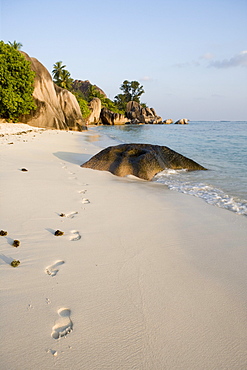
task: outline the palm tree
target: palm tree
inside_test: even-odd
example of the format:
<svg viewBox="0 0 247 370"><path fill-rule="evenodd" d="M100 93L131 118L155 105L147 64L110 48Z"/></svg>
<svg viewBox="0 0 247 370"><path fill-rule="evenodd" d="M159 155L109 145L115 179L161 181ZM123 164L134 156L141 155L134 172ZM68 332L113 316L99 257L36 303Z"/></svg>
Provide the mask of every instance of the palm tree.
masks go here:
<svg viewBox="0 0 247 370"><path fill-rule="evenodd" d="M17 50L20 50L21 49L23 45L20 43L18 43L15 39L13 43L12 44L9 40L8 44L12 47Z"/></svg>
<svg viewBox="0 0 247 370"><path fill-rule="evenodd" d="M63 88L70 90L72 86L73 79L70 77L70 73L66 70L62 70L60 80L60 86Z"/></svg>
<svg viewBox="0 0 247 370"><path fill-rule="evenodd" d="M71 76L69 72L65 69L66 65L62 65L62 61L59 61L53 65L53 69L54 68L52 72L54 80L55 83L59 86L66 89L70 90L72 86L73 80L70 76Z"/></svg>
<svg viewBox="0 0 247 370"><path fill-rule="evenodd" d="M55 80L55 83L59 84L62 74L62 71L65 69L66 65L62 65L62 61L60 61L56 62L53 66L53 71L52 71L54 82Z"/></svg>

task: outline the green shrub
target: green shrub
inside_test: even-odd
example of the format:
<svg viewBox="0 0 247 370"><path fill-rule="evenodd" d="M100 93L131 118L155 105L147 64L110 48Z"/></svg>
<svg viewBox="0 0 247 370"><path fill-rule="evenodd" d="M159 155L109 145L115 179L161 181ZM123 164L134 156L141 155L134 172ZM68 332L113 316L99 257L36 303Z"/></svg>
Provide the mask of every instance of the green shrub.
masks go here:
<svg viewBox="0 0 247 370"><path fill-rule="evenodd" d="M125 111L118 108L114 102L108 98L103 98L102 100L101 98L102 106L110 110L111 112L116 113L123 114L124 116L125 112Z"/></svg>
<svg viewBox="0 0 247 370"><path fill-rule="evenodd" d="M86 119L90 114L91 112L88 106L88 102L84 99L83 94L79 91L72 91L72 92L75 96L77 100L81 110L82 116L82 117Z"/></svg>
<svg viewBox="0 0 247 370"><path fill-rule="evenodd" d="M12 46L0 41L0 117L9 120L16 121L21 114L28 114L31 110L36 108L32 94L34 89L34 80L35 74L30 67L30 62L26 60L22 54Z"/></svg>
<svg viewBox="0 0 247 370"><path fill-rule="evenodd" d="M77 100L81 110L82 116L83 118L87 118L90 114L91 112L88 106L88 105L87 101L82 98L78 97Z"/></svg>
<svg viewBox="0 0 247 370"><path fill-rule="evenodd" d="M100 93L94 85L91 85L90 88L88 99L91 100L95 97L99 98L101 101L102 106L115 113L124 114L125 114L125 111L123 109L119 109L119 108L116 103L111 100Z"/></svg>

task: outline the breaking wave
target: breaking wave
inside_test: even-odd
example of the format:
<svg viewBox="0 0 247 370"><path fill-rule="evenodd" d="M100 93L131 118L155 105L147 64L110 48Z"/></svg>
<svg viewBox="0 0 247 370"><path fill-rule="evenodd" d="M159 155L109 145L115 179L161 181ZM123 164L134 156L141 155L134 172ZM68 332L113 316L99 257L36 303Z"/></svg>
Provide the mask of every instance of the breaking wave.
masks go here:
<svg viewBox="0 0 247 370"><path fill-rule="evenodd" d="M211 185L206 184L201 182L197 182L187 181L181 178L184 173L188 171L184 170L170 170L170 169L161 172L154 177L153 181L164 184L171 190L174 190L183 193L195 196L202 199L208 203L231 211L237 214L247 216L247 200L240 199L236 197L230 196L220 189Z"/></svg>

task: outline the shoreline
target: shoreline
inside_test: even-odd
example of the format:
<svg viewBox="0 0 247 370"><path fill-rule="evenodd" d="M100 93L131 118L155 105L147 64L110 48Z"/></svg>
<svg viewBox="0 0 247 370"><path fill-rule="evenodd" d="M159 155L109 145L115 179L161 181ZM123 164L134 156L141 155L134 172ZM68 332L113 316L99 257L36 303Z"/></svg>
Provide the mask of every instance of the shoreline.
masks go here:
<svg viewBox="0 0 247 370"><path fill-rule="evenodd" d="M164 126L158 126L148 125L139 131L137 128L130 128L125 132L121 128L109 126L104 128L92 129L102 135L96 145L103 147L106 146L132 142L165 145L181 154L198 162L210 170L205 172L197 171L193 172L166 170L157 174L152 181L156 181L165 184L171 190L201 198L208 203L231 211L240 215L247 216L247 195L246 191L247 181L244 148L241 151L241 143L238 151L233 151L234 155L224 152L224 143L222 149L223 154L219 154L218 161L215 161L215 155L210 154L218 150L221 152L221 146L219 141L217 150L216 145L211 146L210 141L213 136L209 134L204 148L198 147L197 139L203 132L207 135L204 124L194 131L195 127L188 133L181 127L175 127L176 131L168 128L168 141L162 139L167 130ZM233 141L228 137L221 137L223 143L229 140L229 145L232 149ZM242 137L242 144L244 141L246 130L244 130ZM202 154L205 150L205 157L209 157L206 161ZM191 141L191 135L194 136L194 145ZM215 129L219 136L219 127ZM228 162L224 159L230 157ZM242 158L238 155L242 152ZM114 138L115 142L109 140ZM190 151L187 150L190 145ZM183 144L186 143L191 145Z"/></svg>
<svg viewBox="0 0 247 370"><path fill-rule="evenodd" d="M62 369L164 369L225 369L244 369L247 364L246 336L247 268L247 222L246 218L208 204L200 199L168 190L165 186L132 178L119 178L109 173L81 168L80 165L100 149L93 144L92 134L88 132L46 130L39 133L30 132L20 137L13 137L13 145L1 144L1 229L9 231L7 237L1 236L2 304L1 324L4 341L2 348L2 364L4 369L37 369L58 367ZM17 249L10 246L13 239L20 239L21 245ZM9 264L14 257L22 263L13 269ZM56 229L62 230L64 235L57 237L53 234ZM62 327L66 327L66 335L58 339L53 339L63 334ZM19 170L23 167L27 169L25 173Z"/></svg>

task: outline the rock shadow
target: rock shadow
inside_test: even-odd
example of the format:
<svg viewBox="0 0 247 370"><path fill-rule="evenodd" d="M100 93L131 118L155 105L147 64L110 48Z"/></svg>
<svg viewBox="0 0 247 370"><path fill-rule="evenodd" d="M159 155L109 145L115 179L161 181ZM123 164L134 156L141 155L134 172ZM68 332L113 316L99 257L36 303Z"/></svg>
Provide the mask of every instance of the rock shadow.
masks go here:
<svg viewBox="0 0 247 370"><path fill-rule="evenodd" d="M10 265L10 264L13 260L13 258L11 257L6 256L2 254L0 256L0 260L2 260L3 262L0 261L0 264L5 264L3 263L8 264Z"/></svg>
<svg viewBox="0 0 247 370"><path fill-rule="evenodd" d="M67 152L56 152L52 154L60 159L60 160L75 164L80 165L86 161L88 161L91 156L90 154L77 153Z"/></svg>
<svg viewBox="0 0 247 370"><path fill-rule="evenodd" d="M54 235L54 234L56 230L54 229L48 228L44 229L49 232Z"/></svg>

